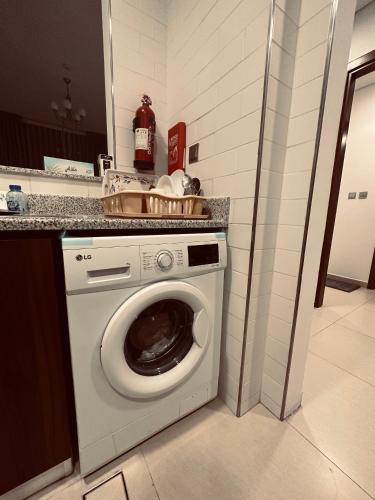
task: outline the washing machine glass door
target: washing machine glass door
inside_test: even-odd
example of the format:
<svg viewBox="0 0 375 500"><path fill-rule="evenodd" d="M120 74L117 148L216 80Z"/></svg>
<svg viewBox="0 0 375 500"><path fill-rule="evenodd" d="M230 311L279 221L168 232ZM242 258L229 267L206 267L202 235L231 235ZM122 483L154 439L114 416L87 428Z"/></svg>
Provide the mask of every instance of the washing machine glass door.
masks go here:
<svg viewBox="0 0 375 500"><path fill-rule="evenodd" d="M183 282L167 281L151 285L137 292L123 303L110 320L103 337L101 349L101 362L109 383L121 394L134 398L150 398L166 393L184 381L196 368L203 358L210 341L212 327L209 320L207 301L202 292L192 285Z"/></svg>

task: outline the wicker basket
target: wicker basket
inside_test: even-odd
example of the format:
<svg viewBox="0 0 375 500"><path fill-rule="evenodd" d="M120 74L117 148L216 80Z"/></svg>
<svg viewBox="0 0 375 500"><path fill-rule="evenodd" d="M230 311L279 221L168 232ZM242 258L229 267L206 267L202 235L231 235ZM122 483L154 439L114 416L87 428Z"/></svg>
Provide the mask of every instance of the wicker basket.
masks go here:
<svg viewBox="0 0 375 500"><path fill-rule="evenodd" d="M102 197L102 201L105 215L121 217L135 217L174 218L208 218L208 215L203 215L203 209L206 198L192 195L180 197L176 196L164 195L151 191L129 191L120 192Z"/></svg>

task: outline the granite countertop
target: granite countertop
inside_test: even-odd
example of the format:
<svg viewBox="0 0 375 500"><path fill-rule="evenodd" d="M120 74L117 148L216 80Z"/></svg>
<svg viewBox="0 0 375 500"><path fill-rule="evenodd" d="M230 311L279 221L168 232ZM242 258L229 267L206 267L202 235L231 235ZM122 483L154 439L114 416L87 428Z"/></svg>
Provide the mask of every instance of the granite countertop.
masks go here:
<svg viewBox="0 0 375 500"><path fill-rule="evenodd" d="M0 216L0 231L11 230L102 230L143 229L174 228L222 228L227 226L227 222L223 219L139 219L108 217L101 215L54 216L50 215L46 216L40 215L19 215L15 216Z"/></svg>
<svg viewBox="0 0 375 500"><path fill-rule="evenodd" d="M61 196L29 195L30 212L24 215L0 215L0 231L49 230L71 231L76 230L125 230L140 229L149 230L162 229L223 228L228 227L229 203L229 198L212 198L207 201L206 210L209 215L209 219L148 219L134 218L106 217L103 213L100 199L92 198Z"/></svg>

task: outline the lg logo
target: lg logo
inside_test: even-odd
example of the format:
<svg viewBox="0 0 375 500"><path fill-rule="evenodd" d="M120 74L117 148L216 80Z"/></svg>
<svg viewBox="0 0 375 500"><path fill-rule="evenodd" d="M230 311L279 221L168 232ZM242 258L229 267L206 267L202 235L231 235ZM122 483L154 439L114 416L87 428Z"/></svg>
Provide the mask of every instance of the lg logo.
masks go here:
<svg viewBox="0 0 375 500"><path fill-rule="evenodd" d="M86 260L90 260L92 259L92 255L88 254L85 255L79 254L77 255L76 256L76 260L79 261Z"/></svg>

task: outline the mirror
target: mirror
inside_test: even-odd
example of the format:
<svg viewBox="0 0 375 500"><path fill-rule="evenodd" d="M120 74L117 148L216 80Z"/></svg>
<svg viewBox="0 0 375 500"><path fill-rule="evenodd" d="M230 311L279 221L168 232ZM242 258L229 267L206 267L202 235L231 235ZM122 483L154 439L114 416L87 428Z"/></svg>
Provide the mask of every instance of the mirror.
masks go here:
<svg viewBox="0 0 375 500"><path fill-rule="evenodd" d="M0 18L4 20L0 33L1 86L0 99L0 165L51 171L55 173L72 173L76 175L99 175L97 162L98 154L112 154L108 149L105 74L109 56L104 51L110 51L109 34L108 1L92 0L2 0L0 4Z"/></svg>

